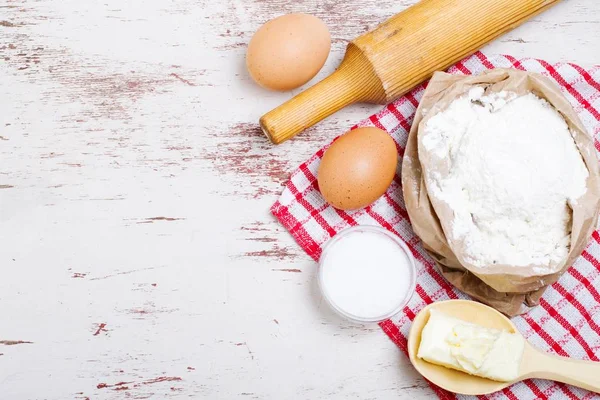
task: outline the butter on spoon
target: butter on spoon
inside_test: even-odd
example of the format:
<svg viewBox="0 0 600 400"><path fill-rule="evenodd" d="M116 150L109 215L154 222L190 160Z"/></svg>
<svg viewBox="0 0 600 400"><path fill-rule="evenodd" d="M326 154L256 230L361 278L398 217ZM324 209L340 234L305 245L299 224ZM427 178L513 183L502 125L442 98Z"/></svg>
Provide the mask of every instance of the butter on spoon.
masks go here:
<svg viewBox="0 0 600 400"><path fill-rule="evenodd" d="M512 333L505 330L491 329L452 317L438 310L432 309L427 323L421 332L421 340L417 356L426 361L482 377L505 382L509 382L517 378L525 343L524 337L517 333Z"/></svg>
<svg viewBox="0 0 600 400"><path fill-rule="evenodd" d="M443 389L464 395L479 395L488 394L502 389L516 382L530 378L551 379L600 393L600 363L573 359L551 355L537 349L526 342L509 319L497 311L480 303L466 300L450 300L431 304L423 309L415 318L408 337L408 352L412 364L424 377ZM506 351L507 355L499 355L501 349ZM439 365L426 361L426 359L443 365ZM430 319L432 323L428 329L427 325ZM482 375L493 379L488 379L474 374Z"/></svg>

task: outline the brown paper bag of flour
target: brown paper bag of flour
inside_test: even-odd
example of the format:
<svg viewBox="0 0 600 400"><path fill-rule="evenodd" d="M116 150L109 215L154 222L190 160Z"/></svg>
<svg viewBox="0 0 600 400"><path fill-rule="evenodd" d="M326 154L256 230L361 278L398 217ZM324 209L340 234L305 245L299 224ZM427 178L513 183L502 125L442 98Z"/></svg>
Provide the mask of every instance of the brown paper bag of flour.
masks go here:
<svg viewBox="0 0 600 400"><path fill-rule="evenodd" d="M521 314L537 304L546 287L555 282L582 252L596 226L600 207L600 176L599 165L592 138L586 131L570 104L553 83L539 74L507 69L495 69L478 76L459 76L438 72L432 78L417 109L405 152L402 168L402 180L405 203L414 231L422 240L424 247L435 261L442 275L460 290L510 316ZM535 271L535 266L519 267L504 265L487 266L483 268L468 264L457 249L451 249L439 218L452 218L451 210L433 206L428 195L418 151L418 133L430 117L448 107L453 100L469 91L473 86L483 86L487 93L509 91L521 94L532 92L552 104L564 117L573 133L574 138L589 172L587 183L588 190L573 209L571 244L568 257L549 273L541 275ZM436 214L436 209L443 214Z"/></svg>

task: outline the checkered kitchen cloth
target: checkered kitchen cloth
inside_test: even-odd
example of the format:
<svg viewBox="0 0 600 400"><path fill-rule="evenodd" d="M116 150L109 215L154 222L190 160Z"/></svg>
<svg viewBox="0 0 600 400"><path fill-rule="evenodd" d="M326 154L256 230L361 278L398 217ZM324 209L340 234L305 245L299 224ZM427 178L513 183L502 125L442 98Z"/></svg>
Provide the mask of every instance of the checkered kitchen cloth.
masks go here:
<svg viewBox="0 0 600 400"><path fill-rule="evenodd" d="M367 208L351 212L336 210L325 202L319 192L316 177L318 167L326 147L320 150L293 173L282 195L270 210L288 230L311 257L318 260L324 244L339 231L352 225L379 225L398 235L410 248L418 263L418 275L416 293L400 315L380 323L381 328L403 352L407 352L407 336L412 320L424 306L435 301L467 297L451 286L434 268L434 264L421 246L419 239L412 230L403 201L399 171L385 195ZM549 352L578 359L600 360L600 232L595 232L589 246L559 281L546 291L539 306L523 316L516 317L512 320L530 343ZM590 133L594 134L596 150L600 151L600 65L586 70L574 64L550 64L541 60L530 59L518 60L509 56L487 57L479 52L450 68L449 72L456 74L478 74L487 69L500 68L513 68L541 73L553 79L562 89ZM358 126L374 126L386 130L393 137L402 157L411 123L426 85L421 85L408 94L385 107L382 111L361 122ZM496 394L480 397L486 399L600 399L600 396L568 385L541 380L529 380L512 386ZM441 399L468 398L468 396L457 396L432 385L433 389Z"/></svg>

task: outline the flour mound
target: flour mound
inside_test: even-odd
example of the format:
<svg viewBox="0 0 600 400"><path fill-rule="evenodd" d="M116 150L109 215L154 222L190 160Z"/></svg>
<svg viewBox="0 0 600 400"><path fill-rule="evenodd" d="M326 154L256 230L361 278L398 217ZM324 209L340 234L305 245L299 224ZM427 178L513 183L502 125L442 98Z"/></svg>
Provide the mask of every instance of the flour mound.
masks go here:
<svg viewBox="0 0 600 400"><path fill-rule="evenodd" d="M531 93L521 96L506 91L485 96L483 87L475 87L466 95L453 101L447 109L430 118L419 136L421 158L430 161L423 166L427 187L435 207L436 201L444 201L454 214L452 221L441 221L450 244L460 244L465 261L475 266L483 267L495 264L517 266L536 266L539 272L551 269L567 257L570 247L572 205L586 192L587 169L563 117L547 102Z"/></svg>

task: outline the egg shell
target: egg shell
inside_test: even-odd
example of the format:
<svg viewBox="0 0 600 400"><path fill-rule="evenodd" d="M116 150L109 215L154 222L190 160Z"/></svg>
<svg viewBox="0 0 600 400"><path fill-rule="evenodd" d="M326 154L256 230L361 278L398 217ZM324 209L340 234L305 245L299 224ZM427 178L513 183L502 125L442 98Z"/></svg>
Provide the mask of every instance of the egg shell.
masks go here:
<svg viewBox="0 0 600 400"><path fill-rule="evenodd" d="M383 195L389 187L395 175L398 161L398 153L393 139L385 131L371 127L366 127L353 130L341 136L328 148L323 157L318 172L318 182L321 193L326 201L336 208L344 210L354 210L367 206Z"/></svg>
<svg viewBox="0 0 600 400"><path fill-rule="evenodd" d="M265 88L282 91L296 88L310 81L323 66L329 54L331 45L331 38L327 26L318 18L307 14L296 13L281 16L265 23L255 34L249 43L246 58L247 68L253 80Z"/></svg>

